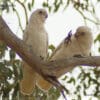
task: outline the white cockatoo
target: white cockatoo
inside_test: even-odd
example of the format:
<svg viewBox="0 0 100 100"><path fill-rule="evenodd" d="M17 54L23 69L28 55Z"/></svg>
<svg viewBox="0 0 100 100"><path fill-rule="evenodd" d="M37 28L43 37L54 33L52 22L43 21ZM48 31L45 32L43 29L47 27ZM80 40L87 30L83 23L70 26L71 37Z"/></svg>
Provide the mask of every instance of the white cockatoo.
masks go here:
<svg viewBox="0 0 100 100"><path fill-rule="evenodd" d="M28 24L25 29L25 31L23 36L23 40L28 46L29 44L30 50L32 50L37 56L41 57L41 59L45 60L47 59L48 43L48 35L45 29L44 25L45 21L48 16L47 12L43 9L36 9L38 10L34 11L30 17ZM30 95L33 91L34 88L36 84L41 88L45 90L48 90L49 89L51 85L46 81L39 75L37 75L39 74L25 62L23 60L23 78L20 83L20 89L21 93L25 94L26 95Z"/></svg>
<svg viewBox="0 0 100 100"><path fill-rule="evenodd" d="M67 58L75 56L80 56L78 55L85 57L83 56L88 56L90 55L91 47L93 42L93 38L92 33L90 28L86 26L81 26L79 27L78 27L74 35L73 33L72 35L71 31L69 32L68 37L64 39L61 43L54 51L49 59L51 61ZM75 67L73 66L68 66L68 70L67 71L69 71L73 68ZM65 74L61 72L56 73L59 74L56 76L62 75L60 74ZM65 72L66 73L66 69Z"/></svg>

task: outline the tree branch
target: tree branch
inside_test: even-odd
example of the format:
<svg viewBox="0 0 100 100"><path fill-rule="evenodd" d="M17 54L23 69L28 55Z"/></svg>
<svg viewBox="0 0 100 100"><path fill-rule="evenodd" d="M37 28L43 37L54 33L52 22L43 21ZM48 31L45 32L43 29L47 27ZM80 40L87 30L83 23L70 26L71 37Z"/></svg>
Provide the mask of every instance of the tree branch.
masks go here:
<svg viewBox="0 0 100 100"><path fill-rule="evenodd" d="M100 66L100 56L89 56L85 57L72 57L64 59L53 61L49 61L45 63L49 68L50 66L52 70L54 70L56 76L59 77L65 73L69 71L75 67L76 66Z"/></svg>
<svg viewBox="0 0 100 100"><path fill-rule="evenodd" d="M11 48L16 51L17 54L25 61L33 68L37 71L37 72L42 74L42 69L41 71L43 63L42 65L41 63L43 62L39 59L40 58L36 56L35 53L30 50L29 46L26 45L22 40L15 36L17 35L13 34L13 33L9 28L0 15L0 40L1 40L5 43ZM39 69L40 64L41 66Z"/></svg>
<svg viewBox="0 0 100 100"><path fill-rule="evenodd" d="M35 53L30 50L29 46L28 46L20 39L14 34L13 33L9 28L0 15L0 40L1 40L5 43L17 53L23 60L27 62L30 66L31 67L35 70L36 70L36 72L45 78L45 79L53 84L55 82L51 82L50 77L52 78L51 76L59 77L70 70L72 68L75 66L81 65L88 66L100 66L100 56L84 57L78 57L80 58L76 57L68 58L55 61L49 61L45 62L41 61L41 59L35 55Z"/></svg>

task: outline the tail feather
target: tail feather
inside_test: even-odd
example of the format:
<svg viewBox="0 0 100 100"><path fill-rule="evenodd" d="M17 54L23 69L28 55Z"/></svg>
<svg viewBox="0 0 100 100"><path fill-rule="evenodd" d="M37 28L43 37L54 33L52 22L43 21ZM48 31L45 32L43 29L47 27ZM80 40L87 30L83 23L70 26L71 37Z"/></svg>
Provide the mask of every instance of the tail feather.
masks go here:
<svg viewBox="0 0 100 100"><path fill-rule="evenodd" d="M46 92L52 87L52 84L51 84L40 76L41 75L37 74L37 79L36 83L39 88Z"/></svg>
<svg viewBox="0 0 100 100"><path fill-rule="evenodd" d="M24 62L23 63L23 78L20 83L20 90L22 94L29 95L32 93L34 88L35 88L36 80L36 72L29 66Z"/></svg>

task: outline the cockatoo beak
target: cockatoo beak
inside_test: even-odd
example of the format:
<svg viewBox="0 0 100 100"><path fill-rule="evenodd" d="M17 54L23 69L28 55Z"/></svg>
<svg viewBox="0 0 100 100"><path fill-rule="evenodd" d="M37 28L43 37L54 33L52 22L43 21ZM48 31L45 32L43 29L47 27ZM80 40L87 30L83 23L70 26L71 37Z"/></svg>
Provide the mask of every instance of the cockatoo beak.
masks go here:
<svg viewBox="0 0 100 100"><path fill-rule="evenodd" d="M78 34L74 34L74 35L77 39L80 35Z"/></svg>
<svg viewBox="0 0 100 100"><path fill-rule="evenodd" d="M45 18L48 18L48 14L47 15L46 13Z"/></svg>

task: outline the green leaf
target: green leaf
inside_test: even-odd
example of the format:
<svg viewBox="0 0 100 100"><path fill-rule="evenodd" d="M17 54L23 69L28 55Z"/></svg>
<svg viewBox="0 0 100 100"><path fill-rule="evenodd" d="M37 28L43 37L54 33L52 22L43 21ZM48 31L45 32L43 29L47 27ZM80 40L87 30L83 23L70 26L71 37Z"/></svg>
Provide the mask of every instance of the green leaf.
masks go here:
<svg viewBox="0 0 100 100"><path fill-rule="evenodd" d="M4 57L5 55L5 50L7 50L7 48L6 44L4 44L1 40L0 42L0 58Z"/></svg>
<svg viewBox="0 0 100 100"><path fill-rule="evenodd" d="M21 64L20 60L15 60L13 64L14 72L14 74L16 78L16 80L21 80L23 76L22 69L22 62Z"/></svg>
<svg viewBox="0 0 100 100"><path fill-rule="evenodd" d="M78 92L81 90L81 86L79 84L76 88Z"/></svg>
<svg viewBox="0 0 100 100"><path fill-rule="evenodd" d="M58 99L60 95L60 91L57 89L53 87L53 88L50 89L48 95L49 93L49 100L57 100Z"/></svg>
<svg viewBox="0 0 100 100"><path fill-rule="evenodd" d="M32 0L32 7L34 4L34 0Z"/></svg>
<svg viewBox="0 0 100 100"><path fill-rule="evenodd" d="M31 12L31 5L32 4L28 3L28 8Z"/></svg>
<svg viewBox="0 0 100 100"><path fill-rule="evenodd" d="M98 49L99 53L100 51L100 46Z"/></svg>
<svg viewBox="0 0 100 100"><path fill-rule="evenodd" d="M44 7L48 7L48 3L44 2L43 2L42 6Z"/></svg>
<svg viewBox="0 0 100 100"><path fill-rule="evenodd" d="M65 75L63 79L61 80L65 80L69 77Z"/></svg>
<svg viewBox="0 0 100 100"><path fill-rule="evenodd" d="M72 83L72 81L74 85L76 83L74 78L73 77L69 79L71 80L67 81L67 83Z"/></svg>
<svg viewBox="0 0 100 100"><path fill-rule="evenodd" d="M100 41L100 32L94 41L94 43L98 41Z"/></svg>
<svg viewBox="0 0 100 100"><path fill-rule="evenodd" d="M53 51L55 50L55 46L51 44L50 46L49 44L49 48L52 52Z"/></svg>
<svg viewBox="0 0 100 100"><path fill-rule="evenodd" d="M66 9L69 5L70 4L70 0L67 0L66 3L65 7L64 8L65 11Z"/></svg>
<svg viewBox="0 0 100 100"><path fill-rule="evenodd" d="M10 57L11 60L15 59L16 55L16 54L11 48L9 53Z"/></svg>
<svg viewBox="0 0 100 100"><path fill-rule="evenodd" d="M81 97L81 95L77 95L78 99L78 100L82 100Z"/></svg>

